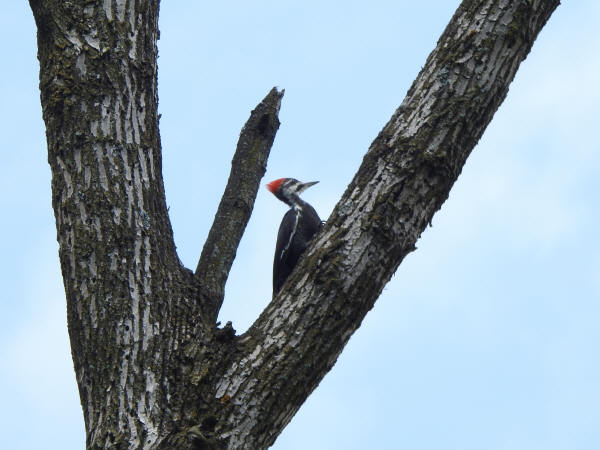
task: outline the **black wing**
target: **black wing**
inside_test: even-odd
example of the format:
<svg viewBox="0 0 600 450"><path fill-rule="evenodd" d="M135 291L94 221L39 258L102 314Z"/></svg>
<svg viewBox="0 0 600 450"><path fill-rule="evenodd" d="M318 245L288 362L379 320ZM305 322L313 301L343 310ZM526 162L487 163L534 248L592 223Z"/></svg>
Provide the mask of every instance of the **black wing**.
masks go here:
<svg viewBox="0 0 600 450"><path fill-rule="evenodd" d="M292 208L284 215L279 229L276 246L273 265L273 293L276 294L290 274L313 237L322 227L322 223L318 215L312 206L308 204L304 204L301 208L296 209Z"/></svg>

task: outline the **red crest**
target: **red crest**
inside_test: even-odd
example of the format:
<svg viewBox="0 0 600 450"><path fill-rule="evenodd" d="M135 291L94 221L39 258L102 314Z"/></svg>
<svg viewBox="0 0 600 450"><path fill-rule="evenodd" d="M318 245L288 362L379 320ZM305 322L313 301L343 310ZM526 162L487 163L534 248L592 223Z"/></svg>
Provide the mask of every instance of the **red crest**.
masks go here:
<svg viewBox="0 0 600 450"><path fill-rule="evenodd" d="M281 186L286 179L287 178L282 178L272 181L266 185L267 189L274 194L277 190L278 191Z"/></svg>

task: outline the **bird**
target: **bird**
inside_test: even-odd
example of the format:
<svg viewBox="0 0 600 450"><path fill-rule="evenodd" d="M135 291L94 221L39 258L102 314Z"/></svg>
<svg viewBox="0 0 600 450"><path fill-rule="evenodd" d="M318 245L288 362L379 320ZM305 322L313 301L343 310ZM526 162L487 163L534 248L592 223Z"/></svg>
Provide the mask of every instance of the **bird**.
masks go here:
<svg viewBox="0 0 600 450"><path fill-rule="evenodd" d="M283 217L279 228L275 250L273 265L273 295L276 295L304 252L313 237L322 227L323 223L314 208L308 203L301 199L299 195L308 188L318 183L318 181L303 183L293 178L279 178L267 184L268 190L275 195L278 199L287 204L290 208Z"/></svg>

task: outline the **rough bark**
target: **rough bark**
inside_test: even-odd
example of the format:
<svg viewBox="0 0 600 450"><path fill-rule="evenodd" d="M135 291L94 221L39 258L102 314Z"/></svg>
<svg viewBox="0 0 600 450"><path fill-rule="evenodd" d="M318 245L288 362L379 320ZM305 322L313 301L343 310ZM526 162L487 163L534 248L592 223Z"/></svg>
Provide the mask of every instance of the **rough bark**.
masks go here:
<svg viewBox="0 0 600 450"><path fill-rule="evenodd" d="M225 284L240 241L251 214L260 182L266 170L267 160L279 125L278 114L283 93L274 88L252 113L250 118L242 130L234 157L228 182L206 241L195 273L203 290L207 293L210 303L210 320L216 320L223 301Z"/></svg>
<svg viewBox="0 0 600 450"><path fill-rule="evenodd" d="M240 137L229 182L195 273L181 266L176 253L164 195L157 107L157 72L158 2L115 0L91 1L29 0L38 28L41 100L46 129L59 253L67 300L69 332L89 448L267 448L330 369L395 270L447 197L469 154L506 95L510 83L547 19L558 5L559 0L463 0L398 110L370 147L359 170L322 230L278 295L243 336L236 336L230 324L219 330L214 320L223 299L223 287L252 207L278 124L277 115L282 94L273 90L253 112Z"/></svg>

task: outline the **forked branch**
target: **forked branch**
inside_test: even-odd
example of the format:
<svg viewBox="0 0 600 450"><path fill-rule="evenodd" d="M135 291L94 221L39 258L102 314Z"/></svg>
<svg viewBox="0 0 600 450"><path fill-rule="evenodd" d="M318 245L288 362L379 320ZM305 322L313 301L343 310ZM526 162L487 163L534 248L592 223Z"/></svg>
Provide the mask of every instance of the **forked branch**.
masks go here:
<svg viewBox="0 0 600 450"><path fill-rule="evenodd" d="M217 434L228 441L228 448L267 448L330 369L353 333L359 326L404 257L415 248L416 241L447 197L467 158L505 97L518 68L529 52L535 38L560 1L524 1L473 0L463 1L399 108L370 147L359 170L321 232L317 235L280 291L248 331L238 341L244 350L217 383L216 398L230 398L232 406L225 419L217 424Z"/></svg>
<svg viewBox="0 0 600 450"><path fill-rule="evenodd" d="M198 281L208 302L209 320L216 320L224 295L224 287L240 241L251 214L261 179L266 171L267 161L279 124L278 115L284 91L273 88L257 107L252 112L241 132L233 159L230 175L213 223L203 248L195 274Z"/></svg>

